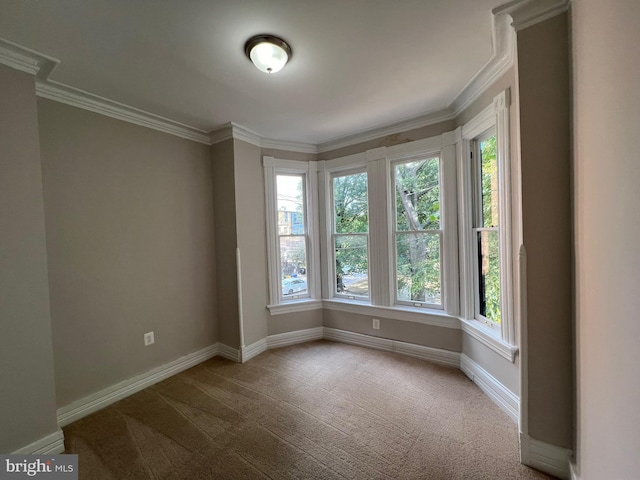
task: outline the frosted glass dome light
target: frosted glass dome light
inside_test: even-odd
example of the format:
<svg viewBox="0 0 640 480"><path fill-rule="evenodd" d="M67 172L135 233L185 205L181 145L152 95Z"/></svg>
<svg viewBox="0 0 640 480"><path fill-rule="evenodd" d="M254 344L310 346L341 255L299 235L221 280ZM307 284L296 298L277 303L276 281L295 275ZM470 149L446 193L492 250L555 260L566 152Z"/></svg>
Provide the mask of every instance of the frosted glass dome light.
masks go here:
<svg viewBox="0 0 640 480"><path fill-rule="evenodd" d="M275 73L281 70L291 57L292 53L290 46L283 40L277 37L269 35L258 35L248 40L245 46L245 53L258 69L266 73Z"/></svg>

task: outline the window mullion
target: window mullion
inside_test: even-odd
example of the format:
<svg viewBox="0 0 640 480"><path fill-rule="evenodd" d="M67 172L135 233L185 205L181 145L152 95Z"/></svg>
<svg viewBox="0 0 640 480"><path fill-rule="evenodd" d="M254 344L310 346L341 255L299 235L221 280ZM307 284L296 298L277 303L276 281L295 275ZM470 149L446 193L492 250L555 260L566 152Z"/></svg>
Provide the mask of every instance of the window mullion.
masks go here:
<svg viewBox="0 0 640 480"><path fill-rule="evenodd" d="M391 306L391 299L389 255L390 250L388 222L388 185L387 181L388 175L388 163L383 150L376 150L379 158L368 160L367 169L369 184L369 201L370 217L369 228L370 236L369 240L370 252L370 297L372 305Z"/></svg>

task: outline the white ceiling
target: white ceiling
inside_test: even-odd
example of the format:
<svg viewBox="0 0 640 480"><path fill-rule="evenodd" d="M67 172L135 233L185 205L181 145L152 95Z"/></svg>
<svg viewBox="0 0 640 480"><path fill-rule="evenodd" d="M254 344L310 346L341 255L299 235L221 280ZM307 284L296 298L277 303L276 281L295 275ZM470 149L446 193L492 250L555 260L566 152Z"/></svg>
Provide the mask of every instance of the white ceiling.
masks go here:
<svg viewBox="0 0 640 480"><path fill-rule="evenodd" d="M320 143L448 107L492 56L492 9L506 0L0 0L0 37L61 60L49 79L207 131L232 121L269 138ZM276 34L291 43L294 57L281 72L269 76L256 69L244 55L244 43L250 36L263 33Z"/></svg>

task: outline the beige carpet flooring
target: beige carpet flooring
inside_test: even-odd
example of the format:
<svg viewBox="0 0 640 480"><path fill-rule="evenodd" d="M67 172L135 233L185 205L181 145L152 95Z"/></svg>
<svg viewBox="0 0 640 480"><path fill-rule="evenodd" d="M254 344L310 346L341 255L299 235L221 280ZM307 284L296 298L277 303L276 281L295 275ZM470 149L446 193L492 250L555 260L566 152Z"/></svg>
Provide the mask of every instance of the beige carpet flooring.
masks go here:
<svg viewBox="0 0 640 480"><path fill-rule="evenodd" d="M319 341L268 351L242 365L217 357L138 393L64 428L67 453L79 453L80 479L154 479L159 480L236 479L545 479L550 478L518 463L517 426L458 370L401 355L331 342Z"/></svg>

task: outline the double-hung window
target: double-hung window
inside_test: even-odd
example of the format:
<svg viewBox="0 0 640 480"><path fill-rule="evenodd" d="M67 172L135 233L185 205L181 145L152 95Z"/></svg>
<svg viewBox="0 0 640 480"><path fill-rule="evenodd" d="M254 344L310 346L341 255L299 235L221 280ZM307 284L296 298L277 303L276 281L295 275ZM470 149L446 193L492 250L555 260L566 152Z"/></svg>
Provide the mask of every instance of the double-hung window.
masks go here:
<svg viewBox="0 0 640 480"><path fill-rule="evenodd" d="M334 174L331 178L332 229L333 265L335 274L334 295L351 299L359 299L364 300L369 298L369 216L368 193L368 178L366 170L353 172Z"/></svg>
<svg viewBox="0 0 640 480"><path fill-rule="evenodd" d="M499 215L500 207L498 168L495 129L491 130L473 141L470 155L472 164L473 186L473 214L474 256L477 260L474 265L474 277L477 318L490 327L499 329L501 324L500 265L500 244Z"/></svg>
<svg viewBox="0 0 640 480"><path fill-rule="evenodd" d="M317 181L316 162L301 162L264 157L265 185L267 212L267 235L269 278L269 298L270 306L292 304L307 300L319 299L320 280L319 263L319 252L315 238L317 234Z"/></svg>
<svg viewBox="0 0 640 480"><path fill-rule="evenodd" d="M514 361L515 351L515 323L513 309L514 288L512 270L510 184L508 90L495 97L493 103L462 128L461 156L459 166L461 177L460 231L461 239L461 299L463 330L507 359Z"/></svg>
<svg viewBox="0 0 640 480"><path fill-rule="evenodd" d="M435 157L393 162L391 171L392 175L391 183L394 191L393 222L393 235L395 251L394 264L394 286L396 304L406 304L417 307L428 306L435 308L442 308L442 275L441 270L442 240L440 198L440 157Z"/></svg>
<svg viewBox="0 0 640 480"><path fill-rule="evenodd" d="M323 282L326 307L452 327L458 326L458 294L456 216L456 149L454 137L443 135L407 143L372 149L366 152L319 162L321 204L325 209L322 237L324 241Z"/></svg>
<svg viewBox="0 0 640 480"><path fill-rule="evenodd" d="M320 308L429 324L462 329L504 357L515 361L515 343L514 294L511 235L509 132L509 92L505 91L494 98L493 103L465 125L437 136L373 149L333 159L305 162L264 157L267 215L270 309L273 314Z"/></svg>
<svg viewBox="0 0 640 480"><path fill-rule="evenodd" d="M279 276L281 288L281 299L292 298L300 298L309 296L307 277L308 263L308 241L306 219L306 197L305 178L304 174L295 174L277 173L276 178L277 220L278 236Z"/></svg>

